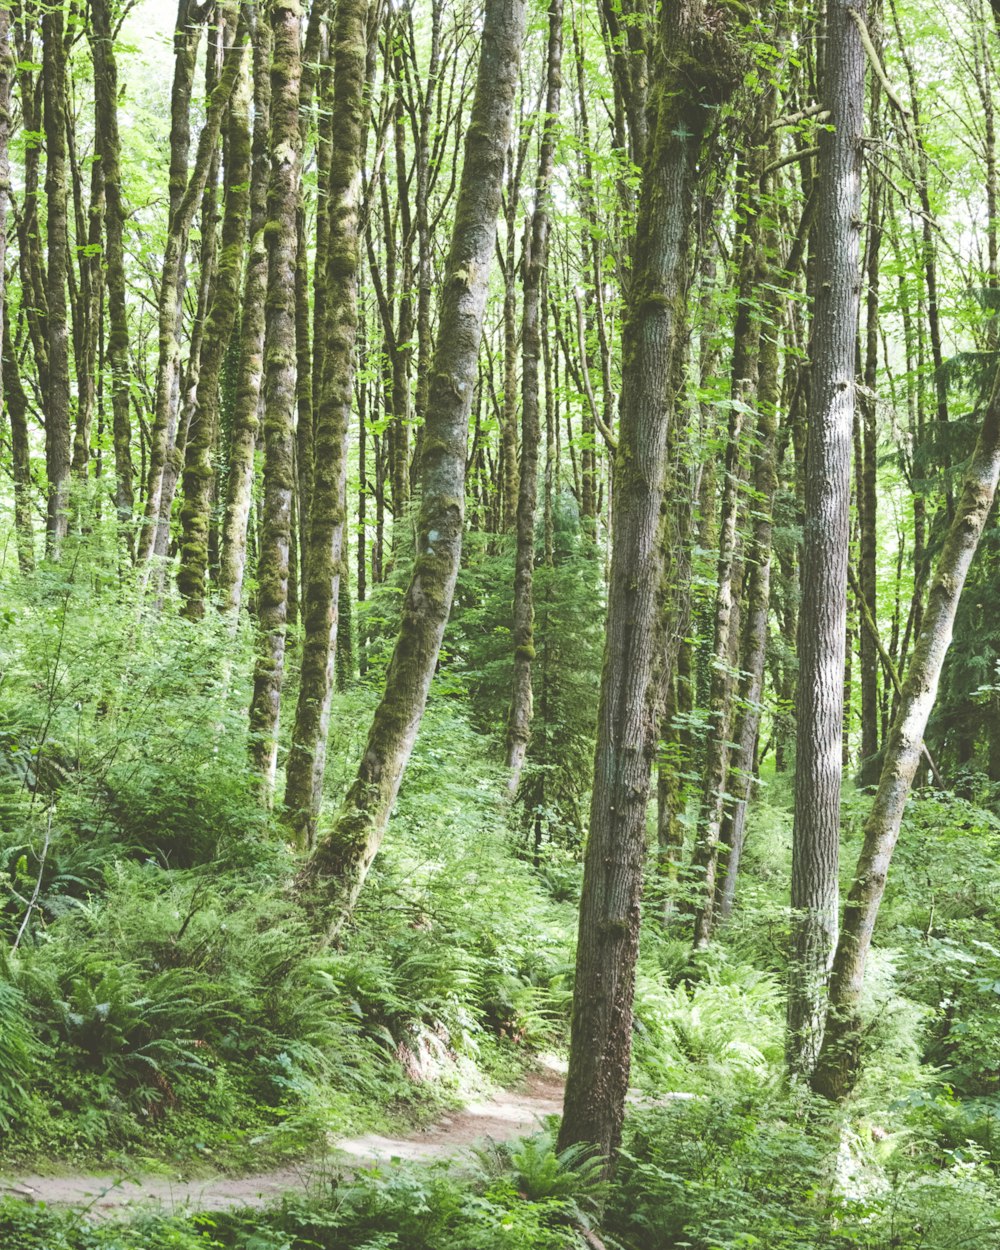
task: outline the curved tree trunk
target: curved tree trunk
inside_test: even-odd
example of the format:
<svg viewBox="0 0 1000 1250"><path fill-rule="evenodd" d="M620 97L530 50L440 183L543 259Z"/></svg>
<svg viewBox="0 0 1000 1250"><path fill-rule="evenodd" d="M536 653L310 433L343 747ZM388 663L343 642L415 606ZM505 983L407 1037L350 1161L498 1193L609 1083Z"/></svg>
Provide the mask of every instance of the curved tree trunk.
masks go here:
<svg viewBox="0 0 1000 1250"><path fill-rule="evenodd" d="M684 297L689 208L694 191L699 144L716 106L730 94L738 75L726 21L717 10L709 18L701 0L685 0L663 7L650 96L653 122L647 143L622 352L623 368L619 443L615 468L614 534L592 800L579 923L570 1058L559 1149L577 1142L591 1143L610 1160L620 1141L629 1073L643 865L646 848L646 815L655 729L649 691L656 637L655 621L662 570L661 514L672 361L678 302Z"/></svg>
<svg viewBox="0 0 1000 1250"><path fill-rule="evenodd" d="M401 627L362 761L335 823L319 842L302 875L302 887L323 896L324 921L336 932L351 910L380 845L421 720L451 606L460 560L464 512L468 425L482 331L488 281L495 248L506 152L525 28L525 0L488 0L482 34L482 48L444 286L428 410L420 457L421 495L416 558L403 606Z"/></svg>
<svg viewBox="0 0 1000 1250"><path fill-rule="evenodd" d="M508 791L512 795L516 794L527 751L532 719L532 662L534 658L532 582L535 553L535 530L540 423L539 388L541 348L540 321L542 286L548 263L549 220L549 186L554 164L554 128L558 117L561 79L563 0L550 0L545 111L539 154L534 207L525 266L522 331L522 430L517 511L517 527L512 636L514 647L512 695L507 734Z"/></svg>

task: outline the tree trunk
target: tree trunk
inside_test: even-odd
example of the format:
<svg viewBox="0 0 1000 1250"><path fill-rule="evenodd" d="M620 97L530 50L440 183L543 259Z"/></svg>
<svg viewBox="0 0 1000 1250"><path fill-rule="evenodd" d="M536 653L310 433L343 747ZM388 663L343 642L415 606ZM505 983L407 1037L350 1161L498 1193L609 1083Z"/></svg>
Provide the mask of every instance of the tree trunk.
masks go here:
<svg viewBox="0 0 1000 1250"><path fill-rule="evenodd" d="M109 326L106 348L112 376L112 421L115 458L115 503L122 541L130 553L134 547L134 536L131 528L134 505L134 489L131 447L131 421L129 409L131 380L124 252L125 213L121 183L121 156L118 117L118 79L109 0L92 0L90 42L94 63L95 125L95 145L104 173L105 205L105 262Z"/></svg>
<svg viewBox="0 0 1000 1250"><path fill-rule="evenodd" d="M754 753L760 724L769 617L774 495L777 487L777 414L779 395L778 335L784 294L779 288L778 275L771 271L761 314L762 326L758 365L757 414L757 443L753 478L754 518L746 564L748 572L744 590L744 631L741 654L738 705L726 790L731 797L726 807L719 839L725 849L725 873L716 898L717 919L726 920L732 911L745 834L745 824L753 772ZM764 248L772 266L777 253L777 233L770 230Z"/></svg>
<svg viewBox="0 0 1000 1250"><path fill-rule="evenodd" d="M550 0L545 111L540 146L533 212L524 273L522 336L522 430L519 481L512 637L514 645L512 696L507 731L508 792L516 794L527 751L532 719L532 662L534 658L532 582L535 553L535 531L540 423L539 391L541 346L540 320L542 287L548 262L549 220L549 186L554 165L554 128L558 117L561 82L563 0Z"/></svg>
<svg viewBox="0 0 1000 1250"><path fill-rule="evenodd" d="M240 608L247 554L247 537L251 505L263 365L268 258L264 234L267 211L269 164L271 30L268 22L258 17L253 37L254 118L250 195L249 249L244 278L225 501L222 528L218 577L219 608L236 618Z"/></svg>
<svg viewBox="0 0 1000 1250"><path fill-rule="evenodd" d="M46 235L47 245L46 306L48 387L45 396L45 442L48 489L46 554L57 560L67 533L71 454L69 346L69 320L66 289L69 259L66 130L66 73L65 14L58 5L43 15L43 86L46 157L45 187L47 211Z"/></svg>
<svg viewBox="0 0 1000 1250"><path fill-rule="evenodd" d="M855 400L855 371L859 286L859 239L865 55L850 0L831 0L827 12L824 102L830 113L830 128L820 135L810 406L801 567L801 606L798 636L797 742L791 900L792 933L787 1022L787 1061L792 1072L808 1074L814 1066L822 1038L825 988L837 939L842 724L850 505L850 471Z"/></svg>
<svg viewBox="0 0 1000 1250"><path fill-rule="evenodd" d="M294 476L294 424L296 395L295 292L301 141L298 113L301 75L300 12L297 0L275 0L270 16L273 35L270 120L270 176L264 237L268 253L264 374L264 494L258 570L258 647L250 712L250 759L259 776L262 799L270 803L275 779L288 602L289 557Z"/></svg>
<svg viewBox="0 0 1000 1250"><path fill-rule="evenodd" d="M154 551L160 525L164 469L170 449L169 432L179 365L178 330L179 326L178 285L187 233L206 184L221 128L222 118L236 84L243 58L243 35L247 18L246 8L241 5L239 21L234 41L227 53L223 72L209 99L205 122L200 135L193 169L170 220L164 254L158 303L158 359L154 414L150 432L150 448L144 519L138 554L140 561L148 561ZM179 176L172 171L172 184Z"/></svg>
<svg viewBox="0 0 1000 1250"><path fill-rule="evenodd" d="M467 438L489 274L495 248L506 152L525 28L525 0L487 0L482 36L482 48L440 311L438 338L420 462L421 494L416 560L404 601L400 632L358 772L332 828L319 842L303 873L302 888L325 895L324 921L335 932L351 910L382 839L421 720L450 609L459 566L464 515Z"/></svg>
<svg viewBox="0 0 1000 1250"><path fill-rule="evenodd" d="M829 1009L822 1049L812 1082L814 1089L829 1098L842 1098L852 1090L858 1077L862 1031L859 1009L869 949L906 803L923 751L923 738L934 704L962 590L995 498L1000 467L1000 377L998 373L959 503L942 549L921 626L901 694L899 710L889 736L878 788L865 828L863 845L846 906L831 979Z"/></svg>
<svg viewBox="0 0 1000 1250"><path fill-rule="evenodd" d="M734 88L738 72L725 20L716 10L710 23L701 0L686 0L663 8L651 90L651 108L655 121L648 140L623 337L620 435L615 470L614 535L594 777L579 924L570 1059L559 1148L578 1142L593 1143L609 1160L619 1145L629 1076L642 875L646 844L645 823L655 726L648 696L656 635L655 620L661 575L661 510L673 344L684 286L689 211L701 138L715 109Z"/></svg>
<svg viewBox="0 0 1000 1250"><path fill-rule="evenodd" d="M183 480L184 502L181 511L182 536L178 588L184 600L183 614L192 621L204 617L215 465L213 459L217 441L221 394L220 387L223 364L236 319L246 239L251 167L250 76L244 67L230 102L226 138L225 203L219 253L214 278L211 302L202 339L196 397L187 436Z"/></svg>
<svg viewBox="0 0 1000 1250"><path fill-rule="evenodd" d="M321 387L316 403L314 446L315 456L308 532L304 549L304 635L299 692L284 794L285 817L302 847L314 845L322 796L344 548L348 441L353 403L358 312L358 278L361 259L359 225L362 155L367 124L366 67L370 0L339 0L331 37L333 50L332 150L328 182L328 225L326 239L326 311L322 330L326 336Z"/></svg>
<svg viewBox="0 0 1000 1250"><path fill-rule="evenodd" d="M762 170L756 166L742 182L745 195L744 248L740 269L739 293L735 324L730 395L731 399L720 527L720 542L714 622L709 709L712 718L703 771L701 823L693 862L696 888L701 892L695 910L694 946L707 946L714 928L718 852L725 809L734 680L731 656L738 631L739 604L733 602L739 586L736 579L739 538L737 524L744 471L742 448L744 433L744 413L755 398L758 373L758 348L761 330L758 295L763 278L762 228L759 187ZM763 162L760 135L756 135L755 165Z"/></svg>

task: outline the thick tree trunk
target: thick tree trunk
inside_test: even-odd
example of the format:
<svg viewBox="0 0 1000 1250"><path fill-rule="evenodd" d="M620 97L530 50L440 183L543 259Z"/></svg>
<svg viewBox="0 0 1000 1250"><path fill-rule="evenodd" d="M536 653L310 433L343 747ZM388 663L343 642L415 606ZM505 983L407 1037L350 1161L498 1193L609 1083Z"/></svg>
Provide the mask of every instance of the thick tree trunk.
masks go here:
<svg viewBox="0 0 1000 1250"><path fill-rule="evenodd" d="M826 984L837 939L842 725L850 503L850 472L855 400L855 371L859 293L859 239L865 55L851 0L831 0L827 12L824 102L830 113L830 129L821 133L816 231L815 297L811 354L811 386L801 571L801 606L798 635L797 743L791 903L792 939L788 994L787 1061L792 1072L808 1074L814 1066L822 1038Z"/></svg>
<svg viewBox="0 0 1000 1250"><path fill-rule="evenodd" d="M58 6L43 15L43 85L46 162L45 187L47 211L46 236L47 240L46 309L48 385L45 396L45 444L48 487L46 550L51 559L58 559L68 530L71 451L69 344L70 327L66 288L69 264L66 128L66 59L64 11Z"/></svg>
<svg viewBox="0 0 1000 1250"><path fill-rule="evenodd" d="M701 138L716 106L732 92L738 72L724 17L716 10L710 23L700 0L688 0L663 7L651 89L652 125L643 174L622 354L623 366L619 445L615 467L614 536L594 778L579 925L569 1070L558 1147L592 1142L609 1160L619 1145L629 1076L642 875L646 844L645 824L655 727L648 695L656 638L655 621L661 574L661 510L674 335L685 282L687 227Z"/></svg>
<svg viewBox="0 0 1000 1250"><path fill-rule="evenodd" d="M923 751L923 737L933 707L964 583L994 502L1000 470L1000 378L998 374L957 508L941 552L921 628L902 689L899 710L890 733L878 788L865 828L864 841L847 902L831 980L829 1007L823 1045L812 1082L814 1089L830 1098L844 1098L854 1086L859 1072L862 1031L859 1009L869 949L905 807Z"/></svg>
<svg viewBox="0 0 1000 1250"><path fill-rule="evenodd" d="M304 638L296 716L286 774L285 817L302 847L314 845L322 795L344 550L348 440L353 404L358 313L358 278L361 259L359 225L362 159L367 122L366 72L369 0L339 0L331 36L333 52L332 149L328 182L328 226L326 236L326 311L322 330L326 336L320 394L316 397L314 448L315 454L308 533L304 544Z"/></svg>
<svg viewBox="0 0 1000 1250"><path fill-rule="evenodd" d="M403 604L401 628L359 770L333 826L319 842L303 873L302 889L324 895L323 922L336 931L351 910L382 839L421 720L450 610L459 566L464 515L467 438L489 274L495 248L506 152L525 29L525 0L488 0L482 33L480 61L440 311L438 336L420 464L421 494L416 560Z"/></svg>
<svg viewBox="0 0 1000 1250"><path fill-rule="evenodd" d="M265 237L268 254L264 380L264 491L258 572L258 647L250 714L250 759L260 778L262 798L270 803L276 771L281 689L283 684L294 476L294 426L296 393L295 278L297 255L296 219L301 169L301 133L298 120L301 76L300 11L297 0L275 0L270 16L273 35L270 119L270 170Z"/></svg>
<svg viewBox="0 0 1000 1250"><path fill-rule="evenodd" d="M183 478L184 502L181 511L182 536L178 588L184 600L183 614L190 620L204 617L215 465L213 459L217 441L221 394L220 387L223 363L236 320L246 239L251 167L250 76L244 67L230 102L226 137L225 204L219 252L201 347L197 389L186 442Z"/></svg>
<svg viewBox="0 0 1000 1250"><path fill-rule="evenodd" d="M263 365L268 258L264 234L267 210L269 164L271 28L266 20L258 16L253 43L254 119L250 195L249 249L244 276L225 503L223 515L218 576L219 608L235 618L240 609L247 554L247 537L251 505Z"/></svg>
<svg viewBox="0 0 1000 1250"><path fill-rule="evenodd" d="M535 555L535 531L540 423L539 389L541 354L540 320L542 288L548 262L550 182L554 165L554 128L558 117L561 81L563 7L562 0L550 0L546 98L535 191L535 203L525 263L522 332L522 429L518 503L512 636L514 645L512 696L507 731L508 790L511 795L516 794L527 751L532 719L532 663L534 656L532 587Z"/></svg>

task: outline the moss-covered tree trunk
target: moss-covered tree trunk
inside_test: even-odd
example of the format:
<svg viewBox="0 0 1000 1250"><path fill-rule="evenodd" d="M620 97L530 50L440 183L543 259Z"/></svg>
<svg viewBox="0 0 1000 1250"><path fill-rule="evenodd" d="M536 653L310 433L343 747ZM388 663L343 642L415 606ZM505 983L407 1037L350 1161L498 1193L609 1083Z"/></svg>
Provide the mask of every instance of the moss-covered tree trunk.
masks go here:
<svg viewBox="0 0 1000 1250"><path fill-rule="evenodd" d="M183 479L184 502L181 511L182 537L178 587L184 599L184 614L191 620L204 616L214 475L213 456L217 442L222 366L236 319L246 238L251 169L250 82L245 66L230 102L226 135L225 204L220 243L211 300L202 341L197 391L187 438Z"/></svg>
<svg viewBox="0 0 1000 1250"><path fill-rule="evenodd" d="M153 419L150 430L150 444L144 517L138 552L140 561L148 561L153 553L160 524L164 472L169 451L169 432L179 365L179 310L177 294L185 241L196 210L205 188L220 132L223 115L237 82L243 58L247 11L242 4L234 41L226 54L223 71L209 99L204 125L199 136L194 165L170 219L163 260L158 298L158 358ZM230 21L236 16L234 4L229 11ZM176 183L177 176L172 169L172 183Z"/></svg>
<svg viewBox="0 0 1000 1250"><path fill-rule="evenodd" d="M303 891L314 896L325 926L335 931L351 910L380 845L422 717L452 601L461 552L468 429L489 275L495 249L506 153L525 28L525 0L487 0L482 35L480 61L441 301L437 341L420 463L421 496L416 557L403 605L401 628L359 769L333 825L320 839L302 874Z"/></svg>
<svg viewBox="0 0 1000 1250"><path fill-rule="evenodd" d="M161 495L153 549L154 556L164 559L170 551L175 494L184 468L188 438L197 417L202 356L214 288L219 244L218 213L221 146L218 142L213 150L202 194L198 220L200 237L196 302L184 372L177 371L177 394L172 403L167 435L167 453L161 481ZM235 14L220 13L209 29L204 70L205 97L210 100L220 77L225 52L233 43ZM181 316L186 276L183 257L178 289L179 331L183 323ZM231 96L222 120L224 124L232 101ZM165 570L160 569L159 577L162 582Z"/></svg>
<svg viewBox="0 0 1000 1250"><path fill-rule="evenodd" d="M14 515L19 569L24 573L33 572L35 565L35 553L30 449L27 419L28 403L19 372L15 347L11 334L8 303L4 300L2 315L2 398L5 412L10 422L14 489Z"/></svg>
<svg viewBox="0 0 1000 1250"><path fill-rule="evenodd" d="M0 9L0 305L3 311L0 339L3 367L0 377L0 411L6 412L10 423L14 482L14 517L19 569L27 574L34 569L34 542L30 492L30 467L26 415L27 404L17 371L6 298L6 261L8 208L11 193L9 147L11 128L11 91L14 75L14 64L10 39L10 9Z"/></svg>
<svg viewBox="0 0 1000 1250"><path fill-rule="evenodd" d="M579 922L569 1070L558 1147L590 1142L609 1159L619 1145L630 1069L634 994L650 771L655 742L650 682L657 633L655 622L662 569L662 504L673 347L684 290L688 222L700 142L715 108L735 86L734 51L723 10L709 13L699 0L664 6L655 41L650 102L652 123L646 150L623 337L619 443L616 460L611 571L593 789Z"/></svg>
<svg viewBox="0 0 1000 1250"><path fill-rule="evenodd" d="M275 779L281 690L283 683L294 470L294 427L296 392L296 346L295 342L297 237L296 229L302 144L298 116L301 77L300 10L297 0L275 0L270 15L273 37L270 119L270 170L265 237L268 254L264 374L264 491L258 571L258 646L250 714L250 761L260 777L262 796L269 802Z"/></svg>
<svg viewBox="0 0 1000 1250"><path fill-rule="evenodd" d="M95 147L103 167L105 199L105 263L108 309L108 330L106 350L111 372L112 427L115 462L115 503L122 539L129 552L135 545L131 528L134 505L134 487L131 443L129 335L124 254L124 234L125 214L121 183L121 153L118 118L118 77L109 0L91 0L90 44L94 62L95 121Z"/></svg>
<svg viewBox="0 0 1000 1250"><path fill-rule="evenodd" d="M46 324L47 384L45 396L45 446L48 487L46 549L51 559L58 559L67 532L71 458L70 390L69 346L70 326L67 298L67 286L69 263L68 208L65 13L58 4L44 14L42 24L43 99L46 154L45 190L47 214Z"/></svg>
<svg viewBox="0 0 1000 1250"><path fill-rule="evenodd" d="M907 800L923 753L923 737L934 705L943 665L951 642L955 618L966 577L994 503L1000 471L1000 377L998 373L964 486L938 560L921 627L901 692L899 709L889 736L877 792L865 827L863 844L847 901L830 984L829 1008L822 1047L812 1080L813 1088L830 1098L842 1098L852 1090L859 1074L862 1027L859 1008L869 950Z"/></svg>
<svg viewBox="0 0 1000 1250"><path fill-rule="evenodd" d="M370 0L339 0L331 36L333 53L332 148L328 179L325 296L323 374L316 406L314 436L314 467L308 528L304 548L303 644L300 685L286 775L285 816L301 846L313 846L322 795L344 551L347 455L354 387L360 253L359 215L361 195L361 166L368 118L366 76Z"/></svg>
<svg viewBox="0 0 1000 1250"><path fill-rule="evenodd" d="M527 751L532 719L532 662L534 658L533 621L533 580L539 444L541 435L539 394L541 351L540 315L543 283L548 263L550 182L554 166L555 136L560 101L563 22L563 0L550 0L546 95L535 190L535 202L525 261L522 330L522 430L517 509L517 524L512 634L514 646L512 694L507 731L508 790L513 795L517 790Z"/></svg>
<svg viewBox="0 0 1000 1250"><path fill-rule="evenodd" d="M249 244L243 284L226 487L223 512L217 582L219 609L236 617L241 604L247 553L247 539L253 487L255 452L259 423L259 405L262 381L268 258L263 232L266 221L269 166L271 29L267 20L258 13L252 34L253 54L254 111L250 195Z"/></svg>

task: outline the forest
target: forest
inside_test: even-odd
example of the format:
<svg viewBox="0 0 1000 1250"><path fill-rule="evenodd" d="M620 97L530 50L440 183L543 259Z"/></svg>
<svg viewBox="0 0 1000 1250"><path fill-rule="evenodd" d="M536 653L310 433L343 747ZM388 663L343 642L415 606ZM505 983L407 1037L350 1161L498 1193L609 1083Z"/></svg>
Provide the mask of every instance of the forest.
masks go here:
<svg viewBox="0 0 1000 1250"><path fill-rule="evenodd" d="M176 0L0 0L0 1250L986 1250L1000 1243L1000 0Z"/></svg>

